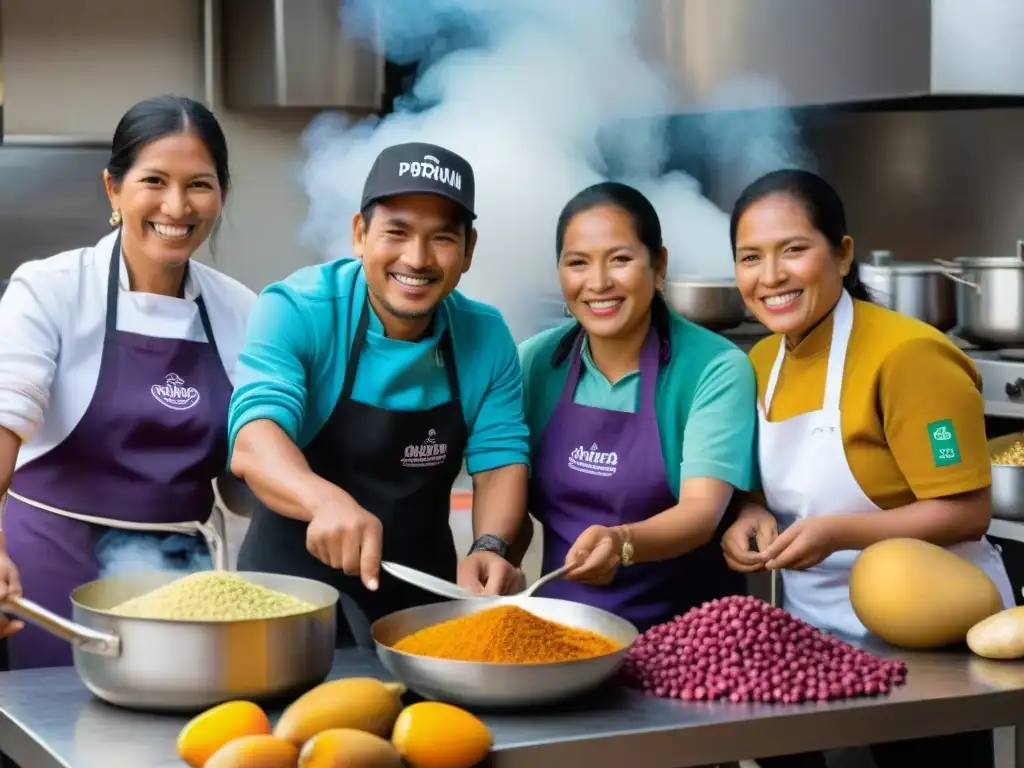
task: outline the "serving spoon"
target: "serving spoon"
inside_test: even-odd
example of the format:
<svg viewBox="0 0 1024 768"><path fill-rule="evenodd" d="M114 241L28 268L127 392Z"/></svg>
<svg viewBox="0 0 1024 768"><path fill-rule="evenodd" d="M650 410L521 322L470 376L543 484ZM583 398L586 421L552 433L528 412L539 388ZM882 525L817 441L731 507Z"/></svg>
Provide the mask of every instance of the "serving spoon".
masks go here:
<svg viewBox="0 0 1024 768"><path fill-rule="evenodd" d="M516 594L520 597L530 597L541 587L550 582L562 577L571 567L566 565L548 573L540 578L531 585L519 593Z"/></svg>
<svg viewBox="0 0 1024 768"><path fill-rule="evenodd" d="M418 570L390 561L381 561L381 568L394 577L419 588L437 595L454 599L468 599L480 597L453 583Z"/></svg>
<svg viewBox="0 0 1024 768"><path fill-rule="evenodd" d="M440 596L452 599L477 599L491 596L477 595L453 583L418 570L390 561L381 561L381 569L398 579L424 590ZM530 597L542 586L561 577L569 570L569 566L563 566L545 575L523 590L515 595L519 597Z"/></svg>

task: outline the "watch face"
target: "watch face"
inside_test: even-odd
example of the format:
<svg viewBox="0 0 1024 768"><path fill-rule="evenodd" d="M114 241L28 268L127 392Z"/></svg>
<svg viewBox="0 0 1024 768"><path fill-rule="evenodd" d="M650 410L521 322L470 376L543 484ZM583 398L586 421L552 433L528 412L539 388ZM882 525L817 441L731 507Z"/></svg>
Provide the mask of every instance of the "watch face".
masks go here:
<svg viewBox="0 0 1024 768"><path fill-rule="evenodd" d="M627 541L622 544L622 564L627 566L632 564L634 552L634 548L632 543Z"/></svg>

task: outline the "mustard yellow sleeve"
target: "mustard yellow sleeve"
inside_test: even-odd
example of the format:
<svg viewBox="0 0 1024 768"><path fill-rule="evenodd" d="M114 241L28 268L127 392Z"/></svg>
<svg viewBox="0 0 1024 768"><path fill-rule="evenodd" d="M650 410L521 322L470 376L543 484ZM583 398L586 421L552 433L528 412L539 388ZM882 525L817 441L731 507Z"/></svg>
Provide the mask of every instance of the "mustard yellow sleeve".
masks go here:
<svg viewBox="0 0 1024 768"><path fill-rule="evenodd" d="M991 482L991 466L985 432L983 399L976 370L968 357L945 340L925 337L906 341L888 355L880 369L879 396L885 434L890 451L917 499L938 498L988 487Z"/></svg>

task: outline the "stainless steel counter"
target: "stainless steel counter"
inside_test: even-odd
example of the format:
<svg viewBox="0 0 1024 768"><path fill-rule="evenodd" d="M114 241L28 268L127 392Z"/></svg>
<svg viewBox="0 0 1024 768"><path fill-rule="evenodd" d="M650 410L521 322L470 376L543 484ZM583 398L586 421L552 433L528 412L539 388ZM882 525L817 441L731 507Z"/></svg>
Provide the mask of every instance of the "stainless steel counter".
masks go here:
<svg viewBox="0 0 1024 768"><path fill-rule="evenodd" d="M1011 725L1024 720L1024 663L994 664L959 654L903 654L908 663L908 683L888 698L786 707L686 703L654 699L626 689L611 688L577 705L525 713L484 716L495 736L494 768L566 768L571 766L653 768L684 768L765 755L837 747ZM136 713L104 705L85 691L72 668L0 673L0 749L25 768L178 768L174 742L185 718ZM339 651L332 676L387 676L371 651Z"/></svg>

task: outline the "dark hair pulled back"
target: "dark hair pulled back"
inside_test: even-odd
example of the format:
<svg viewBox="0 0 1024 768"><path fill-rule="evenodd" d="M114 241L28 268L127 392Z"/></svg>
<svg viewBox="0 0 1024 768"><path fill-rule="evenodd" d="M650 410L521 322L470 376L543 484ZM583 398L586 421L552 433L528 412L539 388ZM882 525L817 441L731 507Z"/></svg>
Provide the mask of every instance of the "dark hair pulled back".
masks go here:
<svg viewBox="0 0 1024 768"><path fill-rule="evenodd" d="M206 106L188 97L171 95L162 95L139 102L127 110L120 120L114 132L110 157L105 168L114 181L120 184L134 165L142 149L153 142L174 134L190 132L197 136L205 145L213 160L222 195L226 197L231 182L229 166L227 142L219 122Z"/></svg>
<svg viewBox="0 0 1024 768"><path fill-rule="evenodd" d="M630 186L615 182L602 182L586 188L574 196L563 208L558 219L556 229L556 259L560 258L567 228L577 215L598 207L609 206L621 210L630 218L636 235L647 251L652 262L659 257L663 245L661 224L654 206L641 192ZM662 362L666 362L669 355L669 309L660 291L655 290L651 306L651 321L659 337ZM553 367L559 366L567 359L583 327L577 321L560 339L553 353L551 363Z"/></svg>
<svg viewBox="0 0 1024 768"><path fill-rule="evenodd" d="M752 205L772 195L785 194L800 203L804 208L813 227L822 234L832 247L838 250L848 233L845 209L839 194L827 181L812 172L795 169L784 169L771 172L757 179L743 190L733 207L730 223L730 237L735 259L736 237L739 220ZM854 259L849 272L844 278L843 285L851 297L864 301L872 301L867 286L861 281L858 264Z"/></svg>

